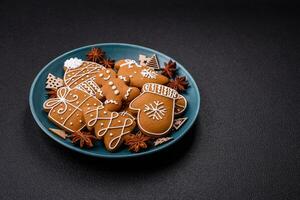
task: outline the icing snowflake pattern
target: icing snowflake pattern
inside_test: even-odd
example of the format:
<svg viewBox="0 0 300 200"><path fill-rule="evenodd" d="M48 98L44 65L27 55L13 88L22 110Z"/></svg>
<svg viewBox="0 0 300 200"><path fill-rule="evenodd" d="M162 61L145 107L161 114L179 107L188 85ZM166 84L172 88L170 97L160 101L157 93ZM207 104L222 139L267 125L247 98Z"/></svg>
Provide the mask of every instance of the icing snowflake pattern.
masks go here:
<svg viewBox="0 0 300 200"><path fill-rule="evenodd" d="M145 104L144 112L145 112L148 117L156 120L161 120L167 111L165 107L163 102L158 101L154 101L153 104L151 102L149 105Z"/></svg>
<svg viewBox="0 0 300 200"><path fill-rule="evenodd" d="M153 71L149 69L143 69L141 72L142 76L148 78L152 79L156 79L156 75L158 75Z"/></svg>

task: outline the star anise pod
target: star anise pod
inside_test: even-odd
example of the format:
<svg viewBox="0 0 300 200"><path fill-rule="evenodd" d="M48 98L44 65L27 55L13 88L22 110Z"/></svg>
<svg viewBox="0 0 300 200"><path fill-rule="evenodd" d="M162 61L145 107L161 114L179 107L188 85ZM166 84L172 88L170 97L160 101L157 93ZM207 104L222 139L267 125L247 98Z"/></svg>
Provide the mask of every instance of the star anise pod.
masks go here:
<svg viewBox="0 0 300 200"><path fill-rule="evenodd" d="M173 80L172 80L168 83L168 87L172 88L179 92L182 92L187 89L188 85L188 81L187 81L185 76L178 76Z"/></svg>
<svg viewBox="0 0 300 200"><path fill-rule="evenodd" d="M99 63L105 58L105 53L102 49L98 48L93 48L87 53L86 57L87 55L87 60L90 61L94 62Z"/></svg>
<svg viewBox="0 0 300 200"><path fill-rule="evenodd" d="M72 143L74 144L78 144L79 142L80 148L83 148L85 146L90 148L94 146L94 144L93 144L96 139L96 137L88 132L80 131L76 131L78 132L75 132L70 135Z"/></svg>
<svg viewBox="0 0 300 200"><path fill-rule="evenodd" d="M115 61L110 59L104 59L106 58L102 59L103 60L99 63L102 65L106 68L113 68L115 63Z"/></svg>
<svg viewBox="0 0 300 200"><path fill-rule="evenodd" d="M151 140L149 139L151 138L145 135L140 132L136 134L127 134L124 138L124 144L129 146L129 150L134 152L138 152L142 149L146 149L147 147L147 141Z"/></svg>
<svg viewBox="0 0 300 200"><path fill-rule="evenodd" d="M49 98L57 98L57 90L55 89L51 89L47 91L47 94Z"/></svg>
<svg viewBox="0 0 300 200"><path fill-rule="evenodd" d="M174 75L176 71L176 62L174 62L171 60L167 63L165 63L165 66L162 70L162 74L169 77L170 78L172 78Z"/></svg>

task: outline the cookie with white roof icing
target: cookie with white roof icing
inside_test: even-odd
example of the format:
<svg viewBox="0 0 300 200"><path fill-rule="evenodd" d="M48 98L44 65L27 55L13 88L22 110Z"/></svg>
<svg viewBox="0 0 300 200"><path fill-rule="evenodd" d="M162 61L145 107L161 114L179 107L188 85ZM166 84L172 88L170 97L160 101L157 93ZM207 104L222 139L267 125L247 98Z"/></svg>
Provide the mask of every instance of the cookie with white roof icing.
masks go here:
<svg viewBox="0 0 300 200"><path fill-rule="evenodd" d="M86 92L93 96L95 96L100 99L103 99L103 94L101 89L95 82L95 77L98 72L102 70L105 70L105 67L95 62L83 61L81 59L75 58L71 58L67 60L66 60L64 64L65 73L64 75L64 79L65 85L72 89L73 88L77 88Z"/></svg>
<svg viewBox="0 0 300 200"><path fill-rule="evenodd" d="M114 151L118 149L123 142L123 139L125 135L133 131L136 125L135 118L128 113L124 112L119 113L114 111L113 112L107 111L103 106L94 107L90 110L84 109L84 117L88 127L91 129L93 128L96 136L99 140L103 139L105 147L108 151Z"/></svg>
<svg viewBox="0 0 300 200"><path fill-rule="evenodd" d="M167 134L171 129L173 124L175 108L175 102L179 95L177 91L173 89L163 85L152 83L145 83L142 89L142 93L137 97L129 104L129 108L137 113L137 123L140 130L145 134L154 137L159 137Z"/></svg>
<svg viewBox="0 0 300 200"><path fill-rule="evenodd" d="M72 89L67 87L63 87L58 89L57 94L57 98L51 98L45 101L43 105L44 110L48 112L48 118L54 123L61 128L69 132L75 132L80 130L86 126L83 116L82 110L86 107L89 109L93 106L102 106L102 102L93 96L83 91L76 88Z"/></svg>
<svg viewBox="0 0 300 200"><path fill-rule="evenodd" d="M102 91L103 91L103 95L106 100L104 101L105 107L107 110L112 111L118 111L122 108L122 104L130 102L133 99L140 94L140 90L139 89L135 87L131 87L126 84L126 82L119 78L117 76L114 70L110 69L107 69L99 71L95 77L95 82L100 86Z"/></svg>
<svg viewBox="0 0 300 200"><path fill-rule="evenodd" d="M136 61L129 59L125 59L123 60L119 60L119 61L115 63L115 69L118 70L117 75L122 79L127 80L129 81L129 85L135 87L142 88L145 83L149 83L166 84L170 81L169 80L168 78L158 73L149 67L147 66L142 66L136 63Z"/></svg>

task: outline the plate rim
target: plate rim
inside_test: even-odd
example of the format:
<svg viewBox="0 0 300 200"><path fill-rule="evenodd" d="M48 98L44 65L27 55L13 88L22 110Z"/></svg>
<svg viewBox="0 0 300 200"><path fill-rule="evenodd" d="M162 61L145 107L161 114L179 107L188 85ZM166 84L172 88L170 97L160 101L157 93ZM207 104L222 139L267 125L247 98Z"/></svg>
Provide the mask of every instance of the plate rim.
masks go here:
<svg viewBox="0 0 300 200"><path fill-rule="evenodd" d="M153 49L146 47L134 44L124 43L98 43L94 44L88 45L73 49L62 54L58 56L53 59L48 63L38 72L33 81L30 88L29 99L29 103L30 109L35 121L42 130L47 135L54 140L60 144L72 150L85 155L102 158L118 159L119 158L127 158L145 156L159 151L165 149L179 141L190 129L194 124L199 115L200 111L200 105L201 101L200 92L198 87L195 81L192 76L185 68L185 67L174 59L165 54ZM192 118L191 126L186 129L176 138L163 145L154 148L147 151L142 151L142 152L123 155L105 155L87 151L86 149L82 149L75 147L77 146L72 146L62 141L48 130L42 123L40 119L38 118L36 113L34 109L33 98L34 89L37 83L37 81L41 75L51 64L55 62L59 59L67 55L86 48L96 47L94 46L123 46L142 49L153 52L158 55L165 57L174 61L178 64L182 66L181 70L182 70L191 77L190 81L196 86L195 91L196 89L196 95L199 99L196 110L197 111L195 117Z"/></svg>

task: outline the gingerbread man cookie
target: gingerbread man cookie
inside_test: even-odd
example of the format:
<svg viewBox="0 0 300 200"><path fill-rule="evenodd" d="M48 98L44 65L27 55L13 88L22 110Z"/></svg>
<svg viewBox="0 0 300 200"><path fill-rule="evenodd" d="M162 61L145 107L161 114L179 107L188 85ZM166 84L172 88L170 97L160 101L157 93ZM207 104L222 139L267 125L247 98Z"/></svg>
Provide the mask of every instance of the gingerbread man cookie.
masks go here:
<svg viewBox="0 0 300 200"><path fill-rule="evenodd" d="M113 151L117 150L119 146L123 143L123 137L127 134L133 131L136 125L135 118L128 113L124 112L120 113L107 111L103 106L94 107L90 110L84 109L84 117L88 127L94 127L95 136L99 139L103 139L105 147L109 151Z"/></svg>
<svg viewBox="0 0 300 200"><path fill-rule="evenodd" d="M145 83L142 89L142 93L137 97L129 104L129 108L137 112L137 122L140 129L144 134L155 137L162 136L166 134L171 130L173 123L174 118L174 114L175 102L178 97L177 91L173 89L163 85L152 83Z"/></svg>
<svg viewBox="0 0 300 200"><path fill-rule="evenodd" d="M83 117L82 110L85 107L90 108L90 106L101 106L103 103L96 98L81 90L74 88L75 89L70 89L66 87L58 88L57 94L57 98L52 98L45 101L43 105L44 110L48 112L48 118L54 123L61 128L69 132L75 132L80 130L86 126L86 124Z"/></svg>
<svg viewBox="0 0 300 200"><path fill-rule="evenodd" d="M117 73L120 78L125 79L129 79L129 85L135 87L142 88L145 83L152 83L165 84L169 82L168 78L162 75L155 72L154 70L147 66L142 66L138 64L133 60L129 59L124 59L126 60L119 60L119 61L115 63L115 69L119 71Z"/></svg>
<svg viewBox="0 0 300 200"><path fill-rule="evenodd" d="M104 69L99 71L95 78L95 82L100 86L104 96L106 100L104 102L106 109L110 111L119 111L122 107L122 103L130 102L133 99L140 94L140 90L138 88L134 87L130 87L125 84L127 83L118 78L114 70L110 69Z"/></svg>
<svg viewBox="0 0 300 200"><path fill-rule="evenodd" d="M98 72L105 69L103 66L98 64L94 62L83 61L79 59L75 58L72 58L65 61L64 66L65 70L64 81L66 85L67 86L72 89L73 88L77 88L81 90L85 91L91 95L101 99L103 98L103 93L99 86L95 83L95 77Z"/></svg>

